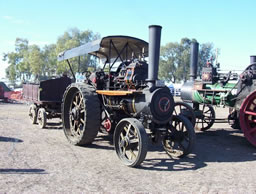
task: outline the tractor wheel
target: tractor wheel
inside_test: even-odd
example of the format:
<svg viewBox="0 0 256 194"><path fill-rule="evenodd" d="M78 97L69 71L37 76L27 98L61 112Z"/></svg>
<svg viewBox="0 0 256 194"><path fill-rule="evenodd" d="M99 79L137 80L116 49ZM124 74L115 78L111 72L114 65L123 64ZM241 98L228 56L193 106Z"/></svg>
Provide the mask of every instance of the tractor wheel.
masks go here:
<svg viewBox="0 0 256 194"><path fill-rule="evenodd" d="M84 145L92 143L98 132L100 127L100 116L101 118L100 102L98 96L93 87L84 83L74 83L69 86L66 90L63 97L62 110L62 117L64 133L71 144L78 145Z"/></svg>
<svg viewBox="0 0 256 194"><path fill-rule="evenodd" d="M239 117L240 122L240 126L244 134L244 135L247 139L252 145L256 146L256 91L255 91L248 95L242 103L240 110Z"/></svg>
<svg viewBox="0 0 256 194"><path fill-rule="evenodd" d="M192 152L195 142L196 135L195 134L194 128L191 123L185 116L179 115L175 115L174 114L173 119L167 127L167 134L163 140L162 142L165 150L168 155L173 158L180 157L180 158L185 156Z"/></svg>
<svg viewBox="0 0 256 194"><path fill-rule="evenodd" d="M199 105L199 115L196 116L196 130L201 131L205 131L211 128L213 125L215 121L215 113L214 108L210 105L202 105L202 109L201 110Z"/></svg>
<svg viewBox="0 0 256 194"><path fill-rule="evenodd" d="M47 117L46 112L44 108L40 108L38 111L38 116L37 117L38 123L41 129L42 127L42 129L45 128L47 121Z"/></svg>
<svg viewBox="0 0 256 194"><path fill-rule="evenodd" d="M182 102L175 102L174 113L176 115L180 115L185 116L192 124L194 128L196 121L196 117L193 109L189 104Z"/></svg>
<svg viewBox="0 0 256 194"><path fill-rule="evenodd" d="M30 105L29 110L29 117L32 123L32 124L36 124L37 118L37 108L35 104L31 104L33 105Z"/></svg>
<svg viewBox="0 0 256 194"><path fill-rule="evenodd" d="M148 137L144 127L143 126L141 122L134 118L125 118L120 121L117 125L115 129L114 136L114 143L116 152L121 161L126 165L130 167L135 167L141 164L145 158L147 153L148 141Z"/></svg>

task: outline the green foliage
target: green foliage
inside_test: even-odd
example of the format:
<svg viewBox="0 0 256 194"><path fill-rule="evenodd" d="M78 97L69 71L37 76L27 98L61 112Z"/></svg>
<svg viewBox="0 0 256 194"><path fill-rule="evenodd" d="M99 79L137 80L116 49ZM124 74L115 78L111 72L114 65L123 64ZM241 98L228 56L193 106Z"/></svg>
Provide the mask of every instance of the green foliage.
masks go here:
<svg viewBox="0 0 256 194"><path fill-rule="evenodd" d="M93 32L89 30L85 31L81 31L76 28L73 28L66 32L61 36L58 38L56 46L56 52L59 53L72 48L77 47L88 42L90 42L99 38L99 34L94 34ZM92 66L94 67L96 63L94 58L92 56L87 55L74 58L69 60L71 64L72 68L74 72L82 72L86 71L88 67ZM62 72L67 71L67 67L68 67L65 61L61 61L63 62L58 62L57 69L57 73L61 73Z"/></svg>
<svg viewBox="0 0 256 194"><path fill-rule="evenodd" d="M188 80L189 76L190 66L190 46L192 42L196 42L195 38L191 40L187 38L182 38L184 39L181 39L180 43L174 42L167 43L166 45L161 47L160 67L159 68L159 77L164 80L170 81L174 83L176 82ZM213 51L213 44L211 43L205 43L200 45L199 54L198 67L198 71L200 75L202 68L202 66L206 64L207 60L211 58L215 60L215 54Z"/></svg>
<svg viewBox="0 0 256 194"><path fill-rule="evenodd" d="M37 45L29 45L28 39L16 38L15 45L15 51L4 54L3 60L7 61L9 65L6 71L7 78L14 83L18 79L25 81L29 80L33 74L33 78L38 81L46 79L53 76L57 76L61 75L65 72L71 73L66 62L57 63L57 54L65 50L73 48L99 38L99 34L94 34L91 30L82 31L78 30L76 27L65 32L58 39L56 44L45 45L42 49ZM89 56L81 56L80 59L78 57L70 60L74 72L81 72L86 71L88 67L96 69L96 63L95 59Z"/></svg>

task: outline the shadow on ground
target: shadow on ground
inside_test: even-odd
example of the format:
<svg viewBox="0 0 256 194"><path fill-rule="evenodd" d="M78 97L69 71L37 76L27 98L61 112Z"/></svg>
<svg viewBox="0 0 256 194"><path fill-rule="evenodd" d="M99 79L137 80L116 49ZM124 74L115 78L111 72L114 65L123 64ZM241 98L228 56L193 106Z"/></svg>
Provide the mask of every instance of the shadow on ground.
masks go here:
<svg viewBox="0 0 256 194"><path fill-rule="evenodd" d="M239 162L256 161L256 148L251 145L243 136L242 132L234 130L228 129L217 129L204 132L197 133L196 145L194 151L188 156L184 158L171 159L151 158L146 159L140 169L151 170L167 171L169 170L173 171L188 170L195 170L207 166L207 163L215 162L219 163L226 162ZM155 147L151 147L151 151L159 151L160 155L164 153L162 147L157 146Z"/></svg>
<svg viewBox="0 0 256 194"><path fill-rule="evenodd" d="M0 169L0 174L49 174L47 173L46 173L44 169Z"/></svg>
<svg viewBox="0 0 256 194"><path fill-rule="evenodd" d="M202 168L208 165L207 163L215 162L219 163L226 162L239 162L256 161L256 148L251 145L246 139L241 131L236 130L228 128L226 129L214 129L204 132L197 132L196 144L194 150L191 154L186 157L182 158L166 158L166 153L161 145L149 145L148 152L159 152L159 157L155 158L149 153L142 165L138 169L148 170L165 171L175 171L194 170ZM95 140L93 144L85 147L99 149L114 150L113 143L113 139L111 136L103 135L99 135Z"/></svg>
<svg viewBox="0 0 256 194"><path fill-rule="evenodd" d="M45 129L54 130L59 130L63 129L62 122L47 122L47 124L45 128Z"/></svg>
<svg viewBox="0 0 256 194"><path fill-rule="evenodd" d="M0 142L12 142L19 143L24 141L22 140L17 138L7 137L0 136Z"/></svg>

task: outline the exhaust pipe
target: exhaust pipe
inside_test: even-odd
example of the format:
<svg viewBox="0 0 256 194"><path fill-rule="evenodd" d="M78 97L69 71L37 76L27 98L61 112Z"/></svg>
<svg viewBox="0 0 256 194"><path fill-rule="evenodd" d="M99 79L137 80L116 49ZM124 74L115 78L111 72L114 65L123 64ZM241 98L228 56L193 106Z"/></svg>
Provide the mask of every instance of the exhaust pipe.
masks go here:
<svg viewBox="0 0 256 194"><path fill-rule="evenodd" d="M250 64L256 64L256 56L250 56Z"/></svg>
<svg viewBox="0 0 256 194"><path fill-rule="evenodd" d="M158 78L158 71L159 63L160 49L161 31L162 27L158 25L150 25L149 28L149 58L148 77L149 87L155 86L156 81Z"/></svg>
<svg viewBox="0 0 256 194"><path fill-rule="evenodd" d="M198 59L198 53L199 43L197 42L193 42L191 45L191 50L190 65L190 81L194 81L197 77L197 73Z"/></svg>

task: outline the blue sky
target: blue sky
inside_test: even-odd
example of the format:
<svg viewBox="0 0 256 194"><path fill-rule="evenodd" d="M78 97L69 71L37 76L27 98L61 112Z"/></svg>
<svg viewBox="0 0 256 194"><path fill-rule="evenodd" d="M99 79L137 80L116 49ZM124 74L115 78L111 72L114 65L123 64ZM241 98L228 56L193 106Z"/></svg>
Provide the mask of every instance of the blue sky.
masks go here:
<svg viewBox="0 0 256 194"><path fill-rule="evenodd" d="M152 24L162 25L162 38L161 45L171 42L178 42L182 37L195 38L201 43L212 42L216 48L220 49L219 61L222 69L228 70L235 69L244 69L249 63L249 55L256 55L256 27L255 23L256 15L255 11L256 1L250 0L197 0L160 0L156 1L144 0L79 0L66 1L56 0L49 0L39 1L26 0L22 1L14 0L0 0L0 53L13 51L16 37L27 38L31 44L37 44L42 46L46 44L55 43L58 37L70 28L75 27L81 30L85 30L89 29L99 33L103 36L112 35L127 35L137 37L148 41L148 26ZM1 55L0 64L0 78L4 76L4 70L8 64L3 63Z"/></svg>

